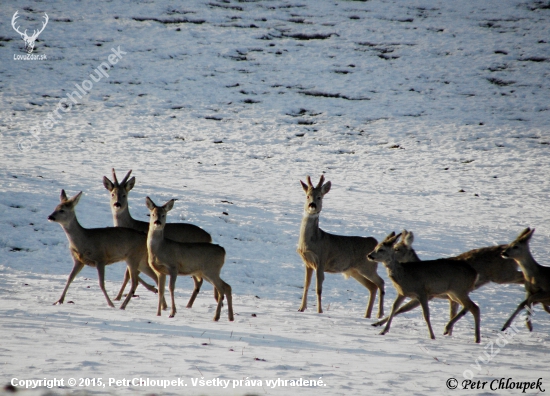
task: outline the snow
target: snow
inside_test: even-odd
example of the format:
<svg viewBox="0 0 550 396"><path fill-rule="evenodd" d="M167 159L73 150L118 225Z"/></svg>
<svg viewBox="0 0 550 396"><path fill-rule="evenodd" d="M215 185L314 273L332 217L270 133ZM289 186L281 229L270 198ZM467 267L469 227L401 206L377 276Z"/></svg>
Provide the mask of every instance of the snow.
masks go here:
<svg viewBox="0 0 550 396"><path fill-rule="evenodd" d="M488 387L491 380L543 381L543 388L550 387L548 347L550 326L546 313L536 307L532 333L518 320L518 333L505 344L499 337L501 327L525 294L519 285L487 285L470 295L481 308L481 346L473 343L473 318L469 313L457 323L452 337L442 335L447 316L447 302L433 301L429 306L436 340L430 340L420 309L396 318L385 337L363 316L369 292L352 279L327 274L323 290L324 314L316 314L315 293L311 289L307 312L298 313L303 284L303 263L295 251L304 197L298 180L323 175L333 183L319 219L322 229L336 234L372 236L381 241L389 232L405 228L415 232L415 248L422 259L455 255L473 248L511 242L524 227L536 227L530 248L540 264L547 265L550 248L549 180L550 120L550 11L547 2L526 0L472 1L253 1L33 2L2 2L0 46L0 338L0 385L17 380L64 379L64 387L54 387L55 394L313 394L494 394ZM225 306L219 323L211 320L215 307L211 286L205 284L192 309L184 309L193 286L190 278L179 277L176 288L177 317L155 316L157 296L140 287L125 311L109 308L98 287L96 270L86 267L69 288L65 304L55 306L72 266L63 229L45 220L58 202L62 187L70 195L84 191L76 212L82 225L92 228L112 225L108 194L100 181L114 166L120 174L132 169L137 182L129 197L133 216L147 222L146 195L159 203L178 198L168 221L187 221L205 228L228 253L221 277L233 287L235 322L228 322ZM14 55L24 55L23 42L8 22L19 9L21 29L38 29L44 12L51 17L32 54L48 56L46 61L14 60ZM77 104L52 116L61 100L74 91L119 47L124 54ZM118 292L126 266L121 263L107 267L107 289L111 298ZM187 387L138 386L122 383L135 378L184 381ZM269 387L267 380L323 380L317 387ZM466 369L487 384L483 390L461 390ZM377 271L386 281L385 310L388 314L396 293L382 264ZM101 378L105 386L67 386L68 378ZM192 381L244 380L243 386L200 386ZM448 378L459 380L459 390L447 390ZM56 122L50 130L44 124L50 114ZM23 394L47 394L42 386ZM498 390L498 394L518 394L519 390ZM262 380L262 386L244 386L247 382Z"/></svg>

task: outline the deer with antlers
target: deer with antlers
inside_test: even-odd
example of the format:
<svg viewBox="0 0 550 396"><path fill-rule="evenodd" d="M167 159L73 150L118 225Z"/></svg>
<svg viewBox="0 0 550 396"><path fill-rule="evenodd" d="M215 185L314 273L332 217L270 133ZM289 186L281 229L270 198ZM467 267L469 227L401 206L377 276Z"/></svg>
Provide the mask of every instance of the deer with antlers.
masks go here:
<svg viewBox="0 0 550 396"><path fill-rule="evenodd" d="M27 29L23 32L19 31L19 26L16 26L16 21L18 17L18 11L16 11L12 18L12 26L15 31L20 34L23 39L25 43L25 49L29 54L33 52L35 44L35 42L40 34L45 28L49 20L49 16L45 13L43 17L45 20L43 23L42 28L38 30L34 30L32 35L30 36L27 35Z"/></svg>
<svg viewBox="0 0 550 396"><path fill-rule="evenodd" d="M322 288L325 272L332 273L342 273L347 277L351 276L369 290L370 296L365 315L366 319L370 317L377 289L379 291L379 302L378 317L383 316L384 281L377 273L377 263L367 259L367 255L378 245L376 239L371 237L347 236L334 235L326 232L319 228L319 216L322 209L323 196L330 191L331 185L330 181L324 184L324 176L320 177L319 183L314 187L308 175L306 184L300 181L306 195L306 199L300 231L297 251L305 265L305 277L302 301L299 311L303 312L307 307L307 296L313 272L316 271L317 312L323 313L321 302Z"/></svg>
<svg viewBox="0 0 550 396"><path fill-rule="evenodd" d="M132 217L129 210L128 199L129 192L132 190L135 184L135 177L130 177L132 170L129 171L123 179L119 182L116 175L115 169L112 169L113 182L105 176L103 178L103 185L110 193L110 204L115 227L125 227L134 229L143 232L147 234L149 227L149 223L137 220ZM208 243L213 242L210 234L199 227L192 224L184 223L167 223L164 229L164 234L166 238L177 242L183 242L190 243L203 242ZM194 285L194 289L186 308L191 308L202 286L203 279L193 276ZM115 300L121 300L125 288L129 278L129 272L126 271L122 286ZM149 290L156 292L156 289L139 278L139 282Z"/></svg>

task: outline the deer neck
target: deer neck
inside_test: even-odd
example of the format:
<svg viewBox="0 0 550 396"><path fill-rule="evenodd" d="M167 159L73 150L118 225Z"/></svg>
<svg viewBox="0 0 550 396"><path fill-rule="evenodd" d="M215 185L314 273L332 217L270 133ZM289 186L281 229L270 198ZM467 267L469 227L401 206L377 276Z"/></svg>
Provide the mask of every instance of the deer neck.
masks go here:
<svg viewBox="0 0 550 396"><path fill-rule="evenodd" d="M135 220L132 217L129 211L130 210L127 206L124 210L120 211L112 211L114 225L117 227L122 227L133 228L133 224Z"/></svg>
<svg viewBox="0 0 550 396"><path fill-rule="evenodd" d="M149 229L147 235L147 246L150 248L154 249L159 247L162 243L164 239L164 227L159 229L156 228L151 225L150 224Z"/></svg>
<svg viewBox="0 0 550 396"><path fill-rule="evenodd" d="M69 241L70 245L77 247L83 242L86 241L86 229L80 225L75 215L75 217L69 222L61 225L66 234Z"/></svg>
<svg viewBox="0 0 550 396"><path fill-rule="evenodd" d="M417 254L416 253L414 249L411 249L409 252L408 257L408 261L411 262L416 262L421 261Z"/></svg>
<svg viewBox="0 0 550 396"><path fill-rule="evenodd" d="M530 279L534 278L538 275L539 271L538 272L539 265L533 257L528 249L526 254L520 259L514 259L520 267L523 273L525 278Z"/></svg>
<svg viewBox="0 0 550 396"><path fill-rule="evenodd" d="M305 213L302 219L300 231L299 246L307 246L308 243L317 241L321 238L322 232L319 227L319 214L315 214L313 215Z"/></svg>
<svg viewBox="0 0 550 396"><path fill-rule="evenodd" d="M397 280L401 278L402 278L403 272L403 265L399 263L395 257L396 256L392 256L392 257L385 261L383 263L387 270L388 276L393 280Z"/></svg>

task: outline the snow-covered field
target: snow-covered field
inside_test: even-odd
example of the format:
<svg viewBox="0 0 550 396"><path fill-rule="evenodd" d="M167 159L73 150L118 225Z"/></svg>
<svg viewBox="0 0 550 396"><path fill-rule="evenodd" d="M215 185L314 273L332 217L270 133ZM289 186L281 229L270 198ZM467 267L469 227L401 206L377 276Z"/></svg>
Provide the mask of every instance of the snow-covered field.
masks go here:
<svg viewBox="0 0 550 396"><path fill-rule="evenodd" d="M518 321L519 332L504 343L498 331L525 294L519 285L489 285L471 293L481 310L482 345L473 343L473 317L469 314L456 324L453 337L442 336L448 314L447 302L433 301L430 306L436 340L430 340L420 309L396 318L388 335L382 336L363 315L369 293L355 280L327 274L323 292L324 314L316 314L315 291L310 289L308 311L299 314L304 268L296 249L304 196L298 180L323 175L333 183L320 218L321 228L336 234L385 237L390 231L413 230L421 259L455 255L473 248L511 242L524 227L536 227L530 249L540 264L550 265L550 180L550 4L547 0L443 1L394 1L232 0L190 1L42 2L6 0L0 11L0 385L27 380L64 380L53 394L203 394L207 395L522 394L521 390L490 390L491 381L510 378L519 382L542 380L542 389L550 389L550 317L537 306L532 334ZM73 281L64 305L52 305L59 297L72 266L67 240L59 224L46 222L64 188L69 195L84 191L76 212L85 227L112 226L108 194L101 182L114 166L121 175L131 169L138 182L129 196L133 216L147 222L146 195L159 203L178 198L168 221L187 221L205 228L228 253L221 277L232 286L236 321L228 323L226 306L218 323L211 320L215 307L211 286L205 284L192 310L184 307L192 289L191 279L180 277L176 287L177 317L155 316L157 296L140 287L125 311L109 308L98 286L96 270L87 268ZM33 55L46 55L47 60L14 60L26 52L10 21L17 10L21 29L38 29L46 12L50 21L37 40ZM121 284L126 265L118 263L107 268L107 290L113 299ZM396 293L382 265L377 269L386 282L385 312L389 311ZM140 386L139 379L176 381L175 386ZM485 389L461 390L465 377L472 377ZM291 387L291 380L321 380L316 386ZM46 387L25 391L18 385L21 394L47 394ZM95 68L117 61L105 74L95 74ZM449 378L458 379L458 390L448 390ZM89 91L79 98L75 83Z"/></svg>

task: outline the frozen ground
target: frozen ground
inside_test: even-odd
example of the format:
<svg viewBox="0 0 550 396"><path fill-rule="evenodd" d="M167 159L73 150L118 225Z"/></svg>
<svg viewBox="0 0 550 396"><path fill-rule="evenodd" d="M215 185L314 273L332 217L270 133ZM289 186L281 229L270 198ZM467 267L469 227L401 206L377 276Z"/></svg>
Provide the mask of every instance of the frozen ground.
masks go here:
<svg viewBox="0 0 550 396"><path fill-rule="evenodd" d="M448 314L446 302L431 302L432 322L437 339L430 341L420 310L398 317L385 337L369 324L375 319L362 319L368 292L355 281L328 274L323 289L324 314L316 314L313 289L307 312L297 313L303 285L303 263L295 252L304 196L298 180L323 174L334 184L324 203L320 226L328 231L345 235L369 235L381 239L392 230L413 229L419 254L423 259L454 255L473 248L512 241L525 226L536 227L530 250L541 264L550 265L550 216L548 212L550 155L550 3L546 1L252 1L35 2L7 0L0 9L0 339L0 385L16 379L64 379L65 387L54 389L55 394L319 394L496 394L485 386L484 390L447 390L447 379L456 378L461 386L467 369L480 381L509 378L519 381L542 381L550 389L549 316L537 308L532 334L523 327L504 347L496 346L500 327L523 297L522 287L489 285L471 294L482 311L482 346L473 343L473 319L469 314L457 324L453 337L441 336ZM63 187L70 194L85 191L76 212L86 228L112 225L107 192L100 181L114 166L121 174L131 168L138 181L129 198L133 216L146 221L145 195L158 202L179 198L169 220L191 222L205 228L229 253L221 276L233 287L236 321L228 323L225 308L219 323L210 321L215 307L210 285L205 285L191 311L184 308L193 284L187 277L177 280L177 317L156 317L156 296L141 287L125 311L108 308L97 284L97 272L85 268L69 290L66 305L54 306L72 266L65 235L59 225L46 222ZM43 125L60 103L120 46L121 60L67 111L58 110L51 130ZM18 9L23 30L39 28L44 11L51 19L37 41L34 54L48 56L44 61L14 60L14 55L24 55L22 40L9 23ZM67 386L68 378L102 378L103 382L136 378L185 381L188 387ZM262 386L198 387L193 380L262 380ZM326 387L270 387L266 380L320 379ZM107 269L109 295L115 296L123 277L124 264L115 264ZM386 281L386 313L396 295L382 265L378 270ZM499 394L520 394L518 390L498 390ZM46 394L42 388L21 394Z"/></svg>

